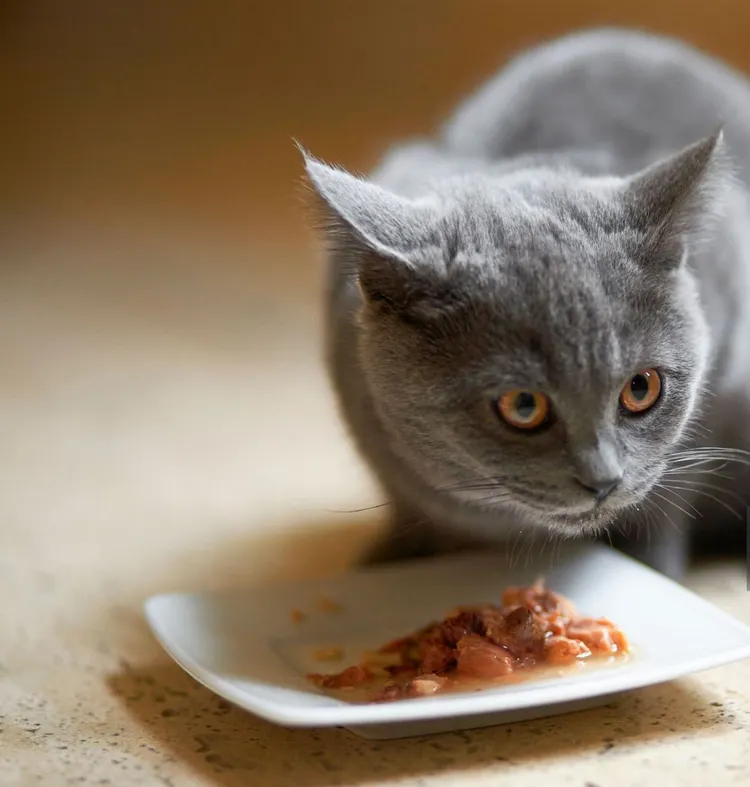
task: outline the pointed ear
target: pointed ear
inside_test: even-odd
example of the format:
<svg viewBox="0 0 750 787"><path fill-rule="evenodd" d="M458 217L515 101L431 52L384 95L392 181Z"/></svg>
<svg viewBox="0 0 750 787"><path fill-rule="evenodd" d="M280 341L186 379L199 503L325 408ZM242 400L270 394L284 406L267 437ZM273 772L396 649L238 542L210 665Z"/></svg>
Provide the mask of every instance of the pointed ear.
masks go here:
<svg viewBox="0 0 750 787"><path fill-rule="evenodd" d="M725 192L732 180L732 169L726 153L722 130L720 130L714 134L701 140L662 160L630 178L626 184L624 200L629 222L641 239L640 248L651 262L667 268L677 267L684 257L685 245L700 241L712 228L712 224L722 211Z"/></svg>
<svg viewBox="0 0 750 787"><path fill-rule="evenodd" d="M302 151L308 179L320 199L325 237L331 251L342 256L358 280L363 293L370 302L402 310L418 299L429 275L419 259L425 248L436 244L437 213L432 206L395 195L373 183L350 174L344 170L326 165Z"/></svg>

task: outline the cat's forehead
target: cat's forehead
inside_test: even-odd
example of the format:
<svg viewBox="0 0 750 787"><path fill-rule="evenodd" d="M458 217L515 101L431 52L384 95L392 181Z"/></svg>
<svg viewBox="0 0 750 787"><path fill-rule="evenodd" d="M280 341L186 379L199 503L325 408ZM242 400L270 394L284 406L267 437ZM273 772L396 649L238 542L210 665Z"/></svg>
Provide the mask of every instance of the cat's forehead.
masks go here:
<svg viewBox="0 0 750 787"><path fill-rule="evenodd" d="M589 256L602 252L611 253L625 239L627 228L619 206L610 189L603 186L594 190L572 178L568 181L559 176L527 174L522 180L483 180L464 182L450 192L444 204L445 215L444 230L448 241L453 244L457 254L469 259L483 253L505 259L508 264L532 262L542 257L552 258Z"/></svg>
<svg viewBox="0 0 750 787"><path fill-rule="evenodd" d="M455 282L470 304L472 335L468 340L490 352L495 349L524 364L537 355L545 368L560 379L573 367L603 374L625 369L651 355L662 336L671 305L668 288L654 288L630 253L626 224L618 220L616 207L603 194L583 196L573 188L554 183L545 188L507 189L475 192L455 206L452 242Z"/></svg>

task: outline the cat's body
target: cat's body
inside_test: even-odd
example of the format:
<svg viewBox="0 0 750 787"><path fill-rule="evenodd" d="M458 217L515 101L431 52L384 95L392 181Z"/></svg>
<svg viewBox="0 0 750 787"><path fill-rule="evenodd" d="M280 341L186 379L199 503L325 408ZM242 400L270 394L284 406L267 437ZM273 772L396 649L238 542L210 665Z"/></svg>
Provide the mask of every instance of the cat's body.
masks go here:
<svg viewBox="0 0 750 787"><path fill-rule="evenodd" d="M308 159L310 178L329 209L330 270L327 355L340 404L354 439L395 506L394 529L371 557L376 560L427 554L472 542L501 542L536 528L566 535L590 534L623 521L637 525L620 544L674 577L683 571L691 533L706 534L708 542L743 541L744 510L732 496L730 481L694 472L715 467L677 453L695 445L750 448L750 227L750 83L735 72L679 43L629 32L599 31L572 36L519 56L462 105L436 137L391 150L368 184ZM545 391L560 416L538 434L526 435L499 423L494 444L489 400L515 388ZM664 365L664 388L654 412L624 419L616 390L642 367ZM599 485L602 476L614 476L619 484L610 502L596 508L580 489ZM744 497L742 466L737 466L734 493ZM698 437L688 430L691 422L703 427ZM667 477L672 491L654 486ZM695 508L706 522L694 526ZM723 141L710 136L723 126Z"/></svg>

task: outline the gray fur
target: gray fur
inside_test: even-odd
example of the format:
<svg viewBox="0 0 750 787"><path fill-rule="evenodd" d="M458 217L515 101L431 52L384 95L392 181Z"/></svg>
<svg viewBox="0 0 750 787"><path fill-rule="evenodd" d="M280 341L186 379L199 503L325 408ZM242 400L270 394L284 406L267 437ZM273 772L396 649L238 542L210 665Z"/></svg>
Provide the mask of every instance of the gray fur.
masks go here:
<svg viewBox="0 0 750 787"><path fill-rule="evenodd" d="M695 510L705 515L703 544L741 527L731 522L732 488L716 490L716 477L694 475L715 466L680 452L704 445L744 449L750 444L750 317L743 307L749 288L750 84L739 74L680 43L632 32L594 31L569 37L520 55L462 105L434 139L416 141L392 150L368 180L304 156L309 179L321 200L329 251L328 356L339 402L356 443L395 505L394 528L370 559L385 560L512 538L521 531L574 536L614 532L620 546L676 577L684 568ZM491 403L514 387L544 391L553 403L556 421L536 434L517 433L499 420ZM665 390L655 408L638 417L623 415L617 403L622 384L643 367L660 368ZM581 484L619 478L615 491L600 504ZM695 424L710 430L708 442L695 436Z"/></svg>

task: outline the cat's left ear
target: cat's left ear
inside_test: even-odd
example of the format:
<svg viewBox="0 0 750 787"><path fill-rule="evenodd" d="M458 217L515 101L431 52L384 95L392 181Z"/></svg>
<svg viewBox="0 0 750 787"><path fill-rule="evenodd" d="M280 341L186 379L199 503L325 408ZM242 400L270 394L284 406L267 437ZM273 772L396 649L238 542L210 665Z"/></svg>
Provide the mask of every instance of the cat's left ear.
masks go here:
<svg viewBox="0 0 750 787"><path fill-rule="evenodd" d="M628 179L625 186L624 203L628 224L637 232L639 249L645 260L662 268L673 268L678 266L684 258L685 246L699 241L710 233L713 224L723 209L726 192L732 181L733 174L724 143L723 132L719 131L654 164Z"/></svg>
<svg viewBox="0 0 750 787"><path fill-rule="evenodd" d="M445 306L440 297L445 287L443 280L443 256L440 250L439 217L436 206L427 200L414 200L395 194L368 180L351 174L339 168L326 165L302 151L309 181L320 199L323 229L329 249L341 259L343 270L348 270L358 283L367 303L381 310L394 312L405 318L420 319L440 312ZM431 264L424 264L425 252L434 251Z"/></svg>

